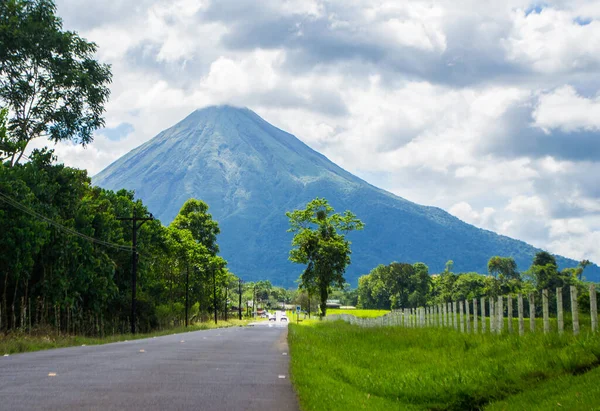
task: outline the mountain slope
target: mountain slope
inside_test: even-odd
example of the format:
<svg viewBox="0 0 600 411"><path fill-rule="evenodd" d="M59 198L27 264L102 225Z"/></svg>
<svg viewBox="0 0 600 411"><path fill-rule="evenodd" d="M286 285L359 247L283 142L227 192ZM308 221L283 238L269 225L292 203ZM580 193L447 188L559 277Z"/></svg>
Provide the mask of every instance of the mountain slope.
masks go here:
<svg viewBox="0 0 600 411"><path fill-rule="evenodd" d="M537 249L529 245L467 224L438 208L418 205L375 187L342 169L292 135L274 127L250 110L224 106L196 110L183 120L119 159L93 178L94 184L113 190L124 188L135 190L136 194L164 224L169 224L187 198L194 197L207 201L214 218L220 223L221 233L218 239L222 255L228 260L230 269L246 280L269 279L275 284L292 286L303 268L287 261L292 235L286 232L289 225L284 212L301 207L317 196L327 198L337 211L351 210L367 224L364 231L349 234L353 245L352 263L347 272L347 280L355 286L358 277L379 264L395 261L411 262L422 261L429 265L431 272L442 271L446 260L455 260L454 270L486 272L487 262L492 255L513 256L522 270L529 266ZM600 271L596 266L586 268L586 276L597 278ZM560 266L575 266L575 261L558 258Z"/></svg>

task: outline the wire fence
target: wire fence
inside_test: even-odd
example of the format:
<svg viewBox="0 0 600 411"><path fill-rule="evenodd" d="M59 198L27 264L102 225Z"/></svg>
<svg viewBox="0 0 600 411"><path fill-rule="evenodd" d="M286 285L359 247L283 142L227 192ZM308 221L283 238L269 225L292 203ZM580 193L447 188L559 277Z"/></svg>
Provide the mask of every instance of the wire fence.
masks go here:
<svg viewBox="0 0 600 411"><path fill-rule="evenodd" d="M392 311L382 316L373 318L362 318L347 314L338 314L325 317L327 321L342 320L363 327L376 327L395 326L412 328L435 327L445 327L468 333L514 333L522 336L526 331L526 321L530 332L537 332L536 308L539 303L536 293L492 297L482 297L478 299L456 301L415 308L404 308ZM570 289L556 288L554 297L545 289L541 291L541 329L544 333L557 332L562 335L569 326L575 336L580 333L580 307L578 301L578 288L570 285ZM598 319L597 296L595 285L589 284L589 320L586 318L585 328L589 322L589 329L593 332L598 331ZM565 313L565 304L563 304L563 294L568 291L570 312Z"/></svg>

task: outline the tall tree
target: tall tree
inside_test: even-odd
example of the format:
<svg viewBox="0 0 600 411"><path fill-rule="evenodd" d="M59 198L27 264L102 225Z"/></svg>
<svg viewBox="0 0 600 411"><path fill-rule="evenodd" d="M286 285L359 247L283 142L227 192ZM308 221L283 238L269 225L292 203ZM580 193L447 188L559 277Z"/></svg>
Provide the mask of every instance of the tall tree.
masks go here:
<svg viewBox="0 0 600 411"><path fill-rule="evenodd" d="M70 140L85 145L93 140L92 131L104 126L103 111L110 92L107 85L111 80L110 66L98 63L93 57L97 49L96 44L89 42L70 31L62 31L62 21L56 14L56 7L53 0L2 0L0 4L0 78L0 104L9 109L8 129L11 137L4 140L0 152L0 161L10 159L12 165L19 161L29 142L37 137L48 137L51 141Z"/></svg>
<svg viewBox="0 0 600 411"><path fill-rule="evenodd" d="M293 262L307 265L300 278L301 287L305 289L315 287L319 291L321 315L325 317L327 307L326 303L331 287L336 286L342 287L345 282L344 275L346 268L350 263L350 242L344 237L349 231L364 229L364 224L351 212L346 210L344 214L336 214L325 198L316 198L307 204L306 208L285 213L290 223L289 232L295 233L292 243L289 259Z"/></svg>
<svg viewBox="0 0 600 411"><path fill-rule="evenodd" d="M512 257L507 257L493 256L488 262L488 269L489 273L496 277L500 277L501 280L518 279L521 277L517 269L517 265L515 261Z"/></svg>
<svg viewBox="0 0 600 411"><path fill-rule="evenodd" d="M208 205L203 201L192 198L186 201L173 221L171 225L180 229L184 229L189 230L195 240L201 244L215 256L219 250L216 239L220 231L218 223L212 219L212 215L208 211Z"/></svg>

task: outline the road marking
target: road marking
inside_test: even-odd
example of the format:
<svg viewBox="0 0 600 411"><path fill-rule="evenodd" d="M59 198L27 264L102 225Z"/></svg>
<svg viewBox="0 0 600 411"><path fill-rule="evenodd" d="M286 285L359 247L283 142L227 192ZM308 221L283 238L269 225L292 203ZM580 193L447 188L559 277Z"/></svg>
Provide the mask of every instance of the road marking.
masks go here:
<svg viewBox="0 0 600 411"><path fill-rule="evenodd" d="M281 379L285 379L286 378L285 375L279 375L278 378Z"/></svg>
<svg viewBox="0 0 600 411"><path fill-rule="evenodd" d="M283 352L282 354L283 356L287 356L288 355L287 352Z"/></svg>
<svg viewBox="0 0 600 411"><path fill-rule="evenodd" d="M181 340L180 343L185 343L185 341L183 340Z"/></svg>
<svg viewBox="0 0 600 411"><path fill-rule="evenodd" d="M57 375L55 372L51 372L47 375L50 377L53 377Z"/></svg>
<svg viewBox="0 0 600 411"><path fill-rule="evenodd" d="M84 347L87 345L85 344L80 345L83 347Z"/></svg>
<svg viewBox="0 0 600 411"><path fill-rule="evenodd" d="M139 351L140 353L144 353L146 351L144 349L140 349Z"/></svg>

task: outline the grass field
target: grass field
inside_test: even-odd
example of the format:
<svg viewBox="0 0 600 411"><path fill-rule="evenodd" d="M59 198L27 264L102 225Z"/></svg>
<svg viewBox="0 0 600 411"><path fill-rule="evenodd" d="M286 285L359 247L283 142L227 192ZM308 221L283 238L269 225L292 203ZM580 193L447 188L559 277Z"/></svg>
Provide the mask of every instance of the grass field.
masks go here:
<svg viewBox="0 0 600 411"><path fill-rule="evenodd" d="M228 321L219 321L217 325L212 322L199 323L185 327L179 327L143 334L119 334L102 338L98 337L90 337L67 335L63 334L59 335L51 329L47 330L36 330L30 334L25 332L16 332L5 335L0 334L0 355L28 352L56 348L83 345L96 345L128 340L140 339L172 334L216 328L221 328L245 325L252 320L230 320Z"/></svg>
<svg viewBox="0 0 600 411"><path fill-rule="evenodd" d="M382 316L390 312L389 310L383 310L365 309L367 310L359 309L327 309L327 315L348 314L354 315L354 316L362 318L372 318Z"/></svg>
<svg viewBox="0 0 600 411"><path fill-rule="evenodd" d="M446 329L411 329L395 327L362 328L338 321L334 322L312 322L305 325L290 324L289 335L292 379L304 410L349 410L358 409L381 410L474 410L488 408L496 410L530 409L541 401L547 401L544 407L537 409L552 409L558 403L572 404L570 409L592 409L592 404L600 404L600 389L593 384L598 369L592 369L600 364L600 337L585 333L579 336L550 334L528 334L522 337L511 335L469 335Z"/></svg>

